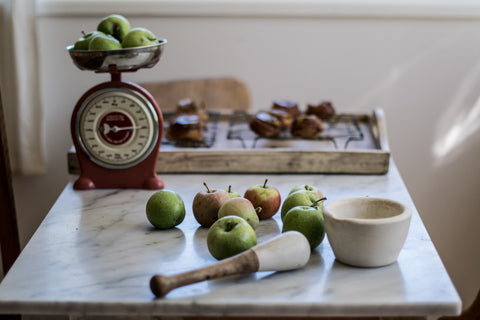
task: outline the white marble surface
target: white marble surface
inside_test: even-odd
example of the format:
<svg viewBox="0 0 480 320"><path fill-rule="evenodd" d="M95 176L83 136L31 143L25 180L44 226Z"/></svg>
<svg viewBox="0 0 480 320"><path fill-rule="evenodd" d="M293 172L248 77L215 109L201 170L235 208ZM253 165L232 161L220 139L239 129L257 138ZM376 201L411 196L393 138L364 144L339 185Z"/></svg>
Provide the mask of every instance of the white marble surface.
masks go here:
<svg viewBox="0 0 480 320"><path fill-rule="evenodd" d="M268 175L269 183L278 187L283 197L295 185L307 183L320 187L329 201L343 197L360 196L384 197L403 202L413 209L412 224L405 244L396 263L386 267L368 269L350 267L336 261L327 239L314 251L306 268L285 272L263 272L208 281L176 289L164 298L155 299L149 288L149 278L156 273L171 274L207 265L217 261L207 252L206 239L207 229L200 227L192 216L191 205L195 193L203 188L202 182L206 181L211 187L224 188L231 184L233 189L243 192L248 186L264 182L265 175L161 175L168 188L181 193L187 208L186 219L178 228L166 231L154 230L145 217L145 203L154 191L138 190L111 190L73 191L71 184L67 186L8 274L0 284L0 313L47 314L146 315L281 315L285 316L330 315L447 315L458 314L461 309L461 301L442 263L393 162L388 175ZM259 243L279 233L281 229L280 213L272 219L261 221L257 231Z"/></svg>

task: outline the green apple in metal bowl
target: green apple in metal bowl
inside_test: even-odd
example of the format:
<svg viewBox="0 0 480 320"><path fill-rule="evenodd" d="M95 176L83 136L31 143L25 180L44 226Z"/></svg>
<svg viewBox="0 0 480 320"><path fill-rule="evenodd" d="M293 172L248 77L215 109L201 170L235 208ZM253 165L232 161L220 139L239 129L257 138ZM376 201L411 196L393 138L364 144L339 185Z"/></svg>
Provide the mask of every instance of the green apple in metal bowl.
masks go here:
<svg viewBox="0 0 480 320"><path fill-rule="evenodd" d="M121 42L124 38L126 34L130 31L130 24L127 18L121 15L117 14L111 14L111 15L104 17L99 23L97 27L98 31L111 35Z"/></svg>
<svg viewBox="0 0 480 320"><path fill-rule="evenodd" d="M96 36L99 35L103 35L105 34L99 31L93 31L86 34L84 32L83 35L74 43L72 51L73 50L88 50L89 48L90 41Z"/></svg>
<svg viewBox="0 0 480 320"><path fill-rule="evenodd" d="M132 29L126 34L121 43L122 47L127 48L136 47L140 47L154 45L158 43L156 36L149 30L145 28L138 27Z"/></svg>
<svg viewBox="0 0 480 320"><path fill-rule="evenodd" d="M100 34L93 36L93 37L89 42L88 50L95 50L99 51L104 50L111 50L122 49L122 45L121 44L116 38L111 35L105 34Z"/></svg>

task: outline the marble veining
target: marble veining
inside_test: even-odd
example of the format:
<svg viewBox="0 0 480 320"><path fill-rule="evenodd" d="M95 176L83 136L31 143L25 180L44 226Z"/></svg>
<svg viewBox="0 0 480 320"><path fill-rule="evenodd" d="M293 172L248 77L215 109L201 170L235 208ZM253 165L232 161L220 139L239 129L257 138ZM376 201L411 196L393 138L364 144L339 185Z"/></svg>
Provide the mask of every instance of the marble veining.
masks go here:
<svg viewBox="0 0 480 320"><path fill-rule="evenodd" d="M320 187L330 201L345 197L360 196L385 197L402 202L413 209L412 221L407 239L396 263L382 268L354 268L336 261L327 239L314 251L306 267L298 270L282 272L262 272L208 281L176 289L161 299L155 299L148 286L150 277L156 273L171 274L189 270L217 262L208 252L206 245L207 229L200 227L192 215L191 206L195 193L203 189L203 180L213 188L227 188L230 183L233 189L242 193L250 185L263 183L265 176L249 174L161 175L167 188L179 192L185 201L187 216L181 226L162 232L151 227L145 216L145 205L153 190L108 190L74 191L69 183L12 268L0 285L0 313L48 314L139 315L283 315L300 316L323 315L457 315L461 309L461 301L437 253L395 165L392 160L389 173L385 175L298 175L282 174L268 175L269 184L276 186L284 197L294 185L307 183ZM274 218L262 221L257 230L259 244L280 233L282 224L278 213Z"/></svg>

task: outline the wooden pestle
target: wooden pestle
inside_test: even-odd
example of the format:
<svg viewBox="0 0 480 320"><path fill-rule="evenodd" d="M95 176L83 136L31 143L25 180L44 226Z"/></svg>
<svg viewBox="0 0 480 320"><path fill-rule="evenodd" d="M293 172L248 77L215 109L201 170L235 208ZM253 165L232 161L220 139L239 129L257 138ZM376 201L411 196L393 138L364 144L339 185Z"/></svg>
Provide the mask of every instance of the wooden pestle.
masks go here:
<svg viewBox="0 0 480 320"><path fill-rule="evenodd" d="M207 280L228 276L255 272L260 271L280 271L296 269L304 266L309 261L311 250L308 240L300 232L294 231L291 231L281 234L262 244L257 245L250 249L235 256L220 261L214 264L201 268L169 276L161 275L154 275L150 281L150 287L152 292L158 297L163 297L172 290L179 287Z"/></svg>

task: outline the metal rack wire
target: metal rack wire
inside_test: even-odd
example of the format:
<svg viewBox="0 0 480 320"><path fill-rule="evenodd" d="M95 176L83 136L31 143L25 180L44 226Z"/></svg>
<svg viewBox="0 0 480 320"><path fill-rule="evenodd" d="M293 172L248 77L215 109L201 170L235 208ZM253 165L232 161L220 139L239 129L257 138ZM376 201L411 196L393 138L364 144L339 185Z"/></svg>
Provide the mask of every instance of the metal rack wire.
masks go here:
<svg viewBox="0 0 480 320"><path fill-rule="evenodd" d="M279 136L269 138L265 138L258 135L249 128L249 123L251 119L252 115L244 111L233 111L228 118L228 127L226 137L227 140L236 140L240 141L243 149L255 149L259 141L263 140L280 141L293 141L298 140L321 141L328 141L335 150L346 149L352 141L362 141L364 138L364 134L356 116L351 114L339 114L329 121L324 121L324 130L315 137L310 139L303 138L292 135L289 130L282 131ZM210 148L216 143L218 127L221 116L220 112L208 112L209 118L206 129L204 129L202 141L181 141L177 142L171 141L164 137L162 143L165 145L173 145L180 148ZM165 130L168 129L169 120L173 113L164 113L165 125Z"/></svg>
<svg viewBox="0 0 480 320"><path fill-rule="evenodd" d="M331 142L334 148L339 149L343 144L343 149L347 149L350 142L355 141L362 141L364 138L364 134L355 116L350 114L339 114L329 121L324 121L324 130L315 137L307 140L322 140ZM248 149L247 141L252 141L250 148L256 148L257 142L262 139L277 140L305 140L307 139L291 135L289 130L282 131L277 137L265 138L258 135L248 128L252 116L243 111L237 111L232 113L229 123L229 129L227 135L227 139L232 140L240 140L244 149Z"/></svg>

